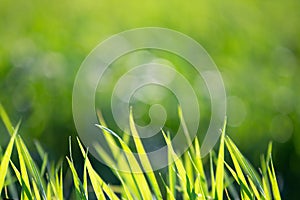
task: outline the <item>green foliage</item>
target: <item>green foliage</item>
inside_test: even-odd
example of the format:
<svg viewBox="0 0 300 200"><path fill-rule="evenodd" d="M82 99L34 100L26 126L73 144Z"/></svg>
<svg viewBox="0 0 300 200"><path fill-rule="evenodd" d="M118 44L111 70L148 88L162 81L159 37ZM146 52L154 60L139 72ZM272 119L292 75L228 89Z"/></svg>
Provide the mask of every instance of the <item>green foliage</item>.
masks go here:
<svg viewBox="0 0 300 200"><path fill-rule="evenodd" d="M300 80L300 25L300 0L275 0L271 1L251 0L242 1L236 0L225 1L215 0L192 0L187 3L181 0L166 1L150 0L141 2L137 0L123 1L116 0L88 1L79 0L71 1L52 0L47 2L34 0L22 1L0 0L0 99L8 111L13 111L11 118L15 120L22 116L24 124L22 124L23 138L37 138L47 149L48 155L58 158L67 152L69 135L76 132L72 120L71 100L73 83L77 70L84 59L97 44L112 35L132 28L154 26L170 28L187 34L203 45L219 68L226 86L229 98L228 105L228 132L241 134L231 134L232 139L243 148L243 153L257 165L258 152L262 152L265 145L270 139L276 141L280 150L274 151L278 164L277 169L285 181L283 185L284 192L290 199L299 197L297 184L300 178L300 119L300 94L299 90ZM194 74L189 65L177 58L168 60L188 77L191 83L200 83L198 79L194 80ZM199 89L201 117L205 123L209 120L209 102L202 95L203 90ZM109 111L110 103L97 102L107 119L112 117ZM121 71L131 64L126 65L118 67L112 78L116 82ZM96 100L111 97L110 93L96 93ZM5 134L1 134L0 141L2 147L7 146ZM25 143L31 153L35 152L34 146L29 143ZM110 121L107 126L116 131L114 123ZM112 91L114 85L108 84L107 90ZM263 178L263 187L270 187ZM132 178L128 176L125 181L133 182ZM258 151L252 152L253 143ZM144 58L144 54L138 54L138 58ZM74 150L74 158L79 156ZM267 168L263 175L268 176ZM164 58L157 55L158 59ZM247 175L244 180L248 181ZM173 186L169 188L173 191Z"/></svg>
<svg viewBox="0 0 300 200"><path fill-rule="evenodd" d="M77 199L88 199L90 190L87 188L92 188L94 195L99 199L110 199L114 200L121 199L168 199L173 200L179 198L195 200L198 199L213 199L234 198L234 190L239 193L241 199L281 199L273 163L271 156L272 147L271 142L268 148L266 159L262 155L261 162L261 176L243 155L229 137L225 133L226 122L224 125L220 141L218 156L213 151L210 155L210 178L205 175L203 159L200 156L199 140L196 138L189 150L180 159L175 153L172 146L169 134L163 133L164 138L168 147L169 159L175 159L174 163L171 163L165 176L159 172L159 177L155 172L148 170L144 173L129 173L113 170L116 176L121 182L121 186L112 186L106 183L92 165L88 157L88 150L85 150L79 139L77 139L79 147L83 157L84 162L82 179L74 164L72 156L72 148L70 142L70 156L66 158L70 170L73 177L73 190ZM17 182L11 182L9 185L17 184L20 189L20 199L64 199L64 195L63 186L64 182L62 165L48 164L46 154L42 147L37 143L37 150L40 156L44 158L41 167L36 164L26 147L18 132L19 124L15 127L13 127L5 111L0 105L1 117L9 133L11 138L1 158L0 173L0 194L9 197L8 184L5 184L5 180L8 180L8 172L10 168L14 171ZM126 138L121 138L111 130L102 125L98 125L110 140L115 142L115 139L119 141L123 149L128 153L125 158L121 158L123 155L114 154L125 163L118 163L128 165L129 168L149 169L151 165L148 159L142 158L140 164L127 144ZM140 154L146 153L141 140L136 137L134 144ZM16 146L19 160L18 166L11 159L14 144ZM132 115L130 117L130 126L132 134L138 137L138 133L134 125ZM233 164L233 167L226 161L225 150L228 151ZM99 152L103 159L110 159L100 147ZM232 180L236 182L238 187L234 186Z"/></svg>

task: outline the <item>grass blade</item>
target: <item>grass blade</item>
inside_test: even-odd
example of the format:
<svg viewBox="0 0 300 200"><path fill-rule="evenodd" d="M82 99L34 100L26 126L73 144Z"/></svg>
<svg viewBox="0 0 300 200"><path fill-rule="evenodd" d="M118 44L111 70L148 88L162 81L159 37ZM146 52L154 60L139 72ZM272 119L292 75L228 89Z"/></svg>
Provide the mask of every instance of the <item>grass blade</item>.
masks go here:
<svg viewBox="0 0 300 200"><path fill-rule="evenodd" d="M84 157L86 156L86 163L88 173L93 187L96 195L98 199L105 199L103 195L103 191L106 193L109 198L113 200L118 199L118 197L113 192L110 188L102 179L97 173L92 166L87 156L86 155L86 152L83 147L81 143L77 137L77 141L78 143L83 156Z"/></svg>
<svg viewBox="0 0 300 200"><path fill-rule="evenodd" d="M179 178L180 176L180 181L181 187L184 192L184 194L183 194L185 199L188 198L188 191L186 187L187 183L187 176L186 171L182 162L180 158L179 159L174 150L172 146L171 141L166 135L164 131L162 131L162 133L164 137L166 143L168 147L168 152L169 150L171 154L175 163L176 168L178 173Z"/></svg>
<svg viewBox="0 0 300 200"><path fill-rule="evenodd" d="M73 176L74 186L75 186L76 196L78 200L85 199L85 200L87 199L81 182L79 178L73 163L67 156L66 158L67 160ZM101 197L104 197L104 193L103 196Z"/></svg>
<svg viewBox="0 0 300 200"><path fill-rule="evenodd" d="M132 109L130 109L130 117L129 115L130 123L130 129L133 136L134 141L137 151L138 152L140 156L139 157L144 170L147 170L147 172L146 174L153 189L155 194L158 199L161 199L162 197L161 190L160 192L159 186L156 180L155 174L153 173L150 162L147 156L147 154L145 150L141 140L140 141L139 135L134 124ZM151 169L150 172L149 169L150 169Z"/></svg>
<svg viewBox="0 0 300 200"><path fill-rule="evenodd" d="M140 166L140 165L136 159L136 158L126 143L115 133L111 130L107 128L100 125L95 125L98 127L107 131L103 133L108 134L106 133L111 134L116 137L119 141L124 152L126 152L126 156L127 162L130 168L129 170L132 171L137 171L141 173L132 173L132 175L136 182L139 189L140 194L141 194L143 199L152 199L152 196L151 191L144 175Z"/></svg>
<svg viewBox="0 0 300 200"><path fill-rule="evenodd" d="M221 200L223 199L224 180L224 142L225 132L226 124L226 120L225 120L222 132L220 141L220 145L219 149L218 158L216 170L216 191L218 199Z"/></svg>
<svg viewBox="0 0 300 200"><path fill-rule="evenodd" d="M239 165L234 165L237 166L241 166L238 168L242 168L245 173L251 178L256 186L264 197L266 198L266 196L262 186L261 181L258 177L257 173L247 160L244 157L240 152L236 146L228 136L226 138L226 143L228 151L230 148L231 153L230 153L232 158L234 158ZM241 176L244 184L247 185L248 187L249 188L248 184L246 184L246 180L240 171L239 172L240 175L237 176ZM237 168L236 169L237 171Z"/></svg>
<svg viewBox="0 0 300 200"><path fill-rule="evenodd" d="M196 179L194 183L195 191L195 192L200 199L205 200L206 198L206 196L203 190L201 182L201 176L198 172Z"/></svg>
<svg viewBox="0 0 300 200"><path fill-rule="evenodd" d="M252 193L250 192L250 188L247 182L241 167L238 161L238 159L235 154L231 146L227 140L225 138L225 142L227 149L228 150L234 165L235 169L235 171L229 167L230 166L226 164L226 165L230 172L233 176L237 183L240 185L241 195L242 196L247 199L247 197L250 198L252 197Z"/></svg>
<svg viewBox="0 0 300 200"><path fill-rule="evenodd" d="M109 135L107 131L102 129L102 131L107 132L103 134L105 135L104 136L106 140L109 145L109 147L113 147L118 145L117 144L114 138L110 133ZM100 111L98 109L97 111L97 115L100 125L105 126L103 127L107 127L107 126L103 117ZM114 148L110 148L111 151L115 159L117 159L117 158L120 153L118 150L119 149Z"/></svg>
<svg viewBox="0 0 300 200"><path fill-rule="evenodd" d="M20 148L20 153L24 159L24 160L29 171L33 177L36 182L42 197L44 198L42 199L47 199L46 196L46 192L45 192L43 184L42 179L38 170L35 163L34 162L32 158L29 153L29 152L20 136L18 136L16 141L17 143L17 147Z"/></svg>
<svg viewBox="0 0 300 200"><path fill-rule="evenodd" d="M129 190L134 194L135 198L140 199L142 199L142 197L138 187L133 177L130 173L124 172L118 172L118 174L116 174L116 170L113 170L116 176L120 175L129 186L130 184ZM115 168L115 163L112 159L107 153L100 145L96 143L95 146L96 149L100 157L108 164L112 167ZM123 154L120 154L118 160L117 158L118 163L117 164L118 166L121 165L126 169L130 169L130 168L127 162L126 158L124 158ZM107 134L109 134L108 132Z"/></svg>
<svg viewBox="0 0 300 200"><path fill-rule="evenodd" d="M281 198L278 185L275 172L273 164L272 158L270 158L270 166L268 167L268 171L271 184L273 193L273 196L275 200L281 200Z"/></svg>
<svg viewBox="0 0 300 200"><path fill-rule="evenodd" d="M211 195L214 200L215 196L215 191L216 187L215 182L214 172L213 163L212 152L210 152L210 167L211 183Z"/></svg>
<svg viewBox="0 0 300 200"><path fill-rule="evenodd" d="M6 128L11 136L13 135L14 131L14 129L10 120L5 110L2 105L1 103L0 106L0 116Z"/></svg>
<svg viewBox="0 0 300 200"><path fill-rule="evenodd" d="M123 187L126 197L128 200L132 200L134 199L129 190L127 186L126 181L125 183L123 179L117 170L115 170L115 174L117 174L117 176L119 179Z"/></svg>
<svg viewBox="0 0 300 200"><path fill-rule="evenodd" d="M8 169L9 164L10 162L10 158L12 153L13 147L18 130L20 123L21 122L19 122L14 131L4 153L0 166L0 195L4 185L5 179ZM1 109L1 104L0 107Z"/></svg>
<svg viewBox="0 0 300 200"><path fill-rule="evenodd" d="M202 161L200 149L200 145L197 136L195 139L195 165L200 175L200 183L206 196L208 195L207 181L204 170Z"/></svg>
<svg viewBox="0 0 300 200"><path fill-rule="evenodd" d="M83 173L83 187L86 198L88 199L88 192L87 177L87 164L86 159L87 161L86 157L87 159L88 149L87 152L85 156L85 157L84 161L85 160L84 164Z"/></svg>
<svg viewBox="0 0 300 200"><path fill-rule="evenodd" d="M23 173L21 176L21 174L17 168L13 163L13 162L10 161L10 163L14 171L18 181L22 188L23 194L22 198L25 199L32 199L32 193L30 187L30 185L25 183L24 179L22 178L25 177Z"/></svg>
<svg viewBox="0 0 300 200"><path fill-rule="evenodd" d="M174 170L173 171L174 167L174 164L172 154L170 150L168 150L168 164L169 162L168 169L168 175L169 185L167 189L167 194L168 200L173 199L176 195L175 187L176 183L176 174ZM171 140L170 135L169 133L168 135L168 139Z"/></svg>
<svg viewBox="0 0 300 200"><path fill-rule="evenodd" d="M34 141L34 143L35 145L41 160L42 160L42 165L40 171L40 175L43 176L45 172L48 162L48 155L44 150L41 145L38 141Z"/></svg>
<svg viewBox="0 0 300 200"><path fill-rule="evenodd" d="M257 198L255 199L260 199L260 196L258 191L255 185L250 177L248 175L248 180L251 188L253 192L255 197Z"/></svg>
<svg viewBox="0 0 300 200"><path fill-rule="evenodd" d="M32 183L34 196L36 200L41 200L41 196L40 196L38 188L34 180L32 178Z"/></svg>
<svg viewBox="0 0 300 200"><path fill-rule="evenodd" d="M17 150L19 159L19 163L20 167L21 177L22 181L20 182L21 186L27 188L29 192L29 194L25 193L27 195L23 197L26 199L27 197L28 199L30 195L31 197L32 192L30 186L29 177L27 172L26 165L23 155L20 148L20 144L19 146L17 142Z"/></svg>

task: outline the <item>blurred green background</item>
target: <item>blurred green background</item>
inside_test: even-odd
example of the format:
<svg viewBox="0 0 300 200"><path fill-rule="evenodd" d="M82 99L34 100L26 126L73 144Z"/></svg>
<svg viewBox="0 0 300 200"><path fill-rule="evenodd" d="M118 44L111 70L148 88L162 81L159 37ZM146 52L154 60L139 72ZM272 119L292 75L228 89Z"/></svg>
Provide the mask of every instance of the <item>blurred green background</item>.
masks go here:
<svg viewBox="0 0 300 200"><path fill-rule="evenodd" d="M217 65L223 77L228 97L228 133L250 160L258 166L260 153L265 152L268 141L274 141L274 159L280 185L285 199L295 199L298 195L298 185L300 178L300 58L300 0L249 1L222 1L218 0L206 1L161 1L153 0L139 1L135 0L127 1L85 1L81 0L65 1L54 0L50 1L16 1L0 0L0 100L15 123L22 117L21 133L28 144L33 144L32 139L38 139L55 160L67 154L69 135L75 136L76 132L72 117L72 89L74 79L82 61L97 44L113 34L126 30L139 27L156 26L173 29L189 35L200 43L206 49ZM8 137L1 124L0 146L7 144ZM108 107L100 109L108 110Z"/></svg>

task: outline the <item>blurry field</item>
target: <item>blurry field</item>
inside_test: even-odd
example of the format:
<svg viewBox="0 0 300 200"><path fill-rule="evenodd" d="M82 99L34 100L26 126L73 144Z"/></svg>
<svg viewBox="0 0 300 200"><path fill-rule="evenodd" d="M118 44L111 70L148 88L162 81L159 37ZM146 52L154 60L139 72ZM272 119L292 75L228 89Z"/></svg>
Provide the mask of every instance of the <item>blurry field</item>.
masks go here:
<svg viewBox="0 0 300 200"><path fill-rule="evenodd" d="M283 197L290 199L297 197L297 182L300 178L300 78L300 25L300 2L296 0L278 1L195 1L142 1L135 0L124 2L113 0L92 2L82 1L13 1L1 0L0 5L0 101L10 114L15 124L22 117L21 135L28 144L33 144L32 138L39 140L53 158L65 157L68 147L68 135L76 135L72 117L72 89L74 80L81 63L91 50L100 42L113 34L132 28L151 26L170 28L184 33L195 39L206 49L217 65L223 77L228 97L228 133L236 142L239 147L253 163L259 163L260 152L264 152L268 141L274 140L274 162L277 169L279 183L283 190ZM9 138L1 124L0 145L6 144ZM100 108L105 111L111 108Z"/></svg>

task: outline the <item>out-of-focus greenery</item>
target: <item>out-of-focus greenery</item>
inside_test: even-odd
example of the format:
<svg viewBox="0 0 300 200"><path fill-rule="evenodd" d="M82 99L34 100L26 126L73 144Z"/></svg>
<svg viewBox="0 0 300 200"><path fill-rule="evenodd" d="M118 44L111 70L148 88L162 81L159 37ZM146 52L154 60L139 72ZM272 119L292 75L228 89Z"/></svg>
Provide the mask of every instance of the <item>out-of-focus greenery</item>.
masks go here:
<svg viewBox="0 0 300 200"><path fill-rule="evenodd" d="M67 150L67 136L76 133L72 118L71 102L72 88L76 73L81 63L88 53L101 41L113 34L136 27L155 26L170 28L185 33L198 41L209 53L219 68L224 79L228 97L228 133L237 143L241 150L258 162L259 156L269 140L274 140L274 158L277 162L280 186L283 190L283 196L289 199L297 197L297 182L300 178L300 96L299 92L300 76L300 25L300 2L296 0L276 1L222 1L218 0L206 1L141 1L135 0L124 2L114 0L89 2L80 0L68 1L16 1L0 0L0 100L10 113L14 113L13 120L23 119L21 132L25 140L30 143L33 137L39 140L53 156L62 156ZM0 129L0 145L6 144L9 138Z"/></svg>

